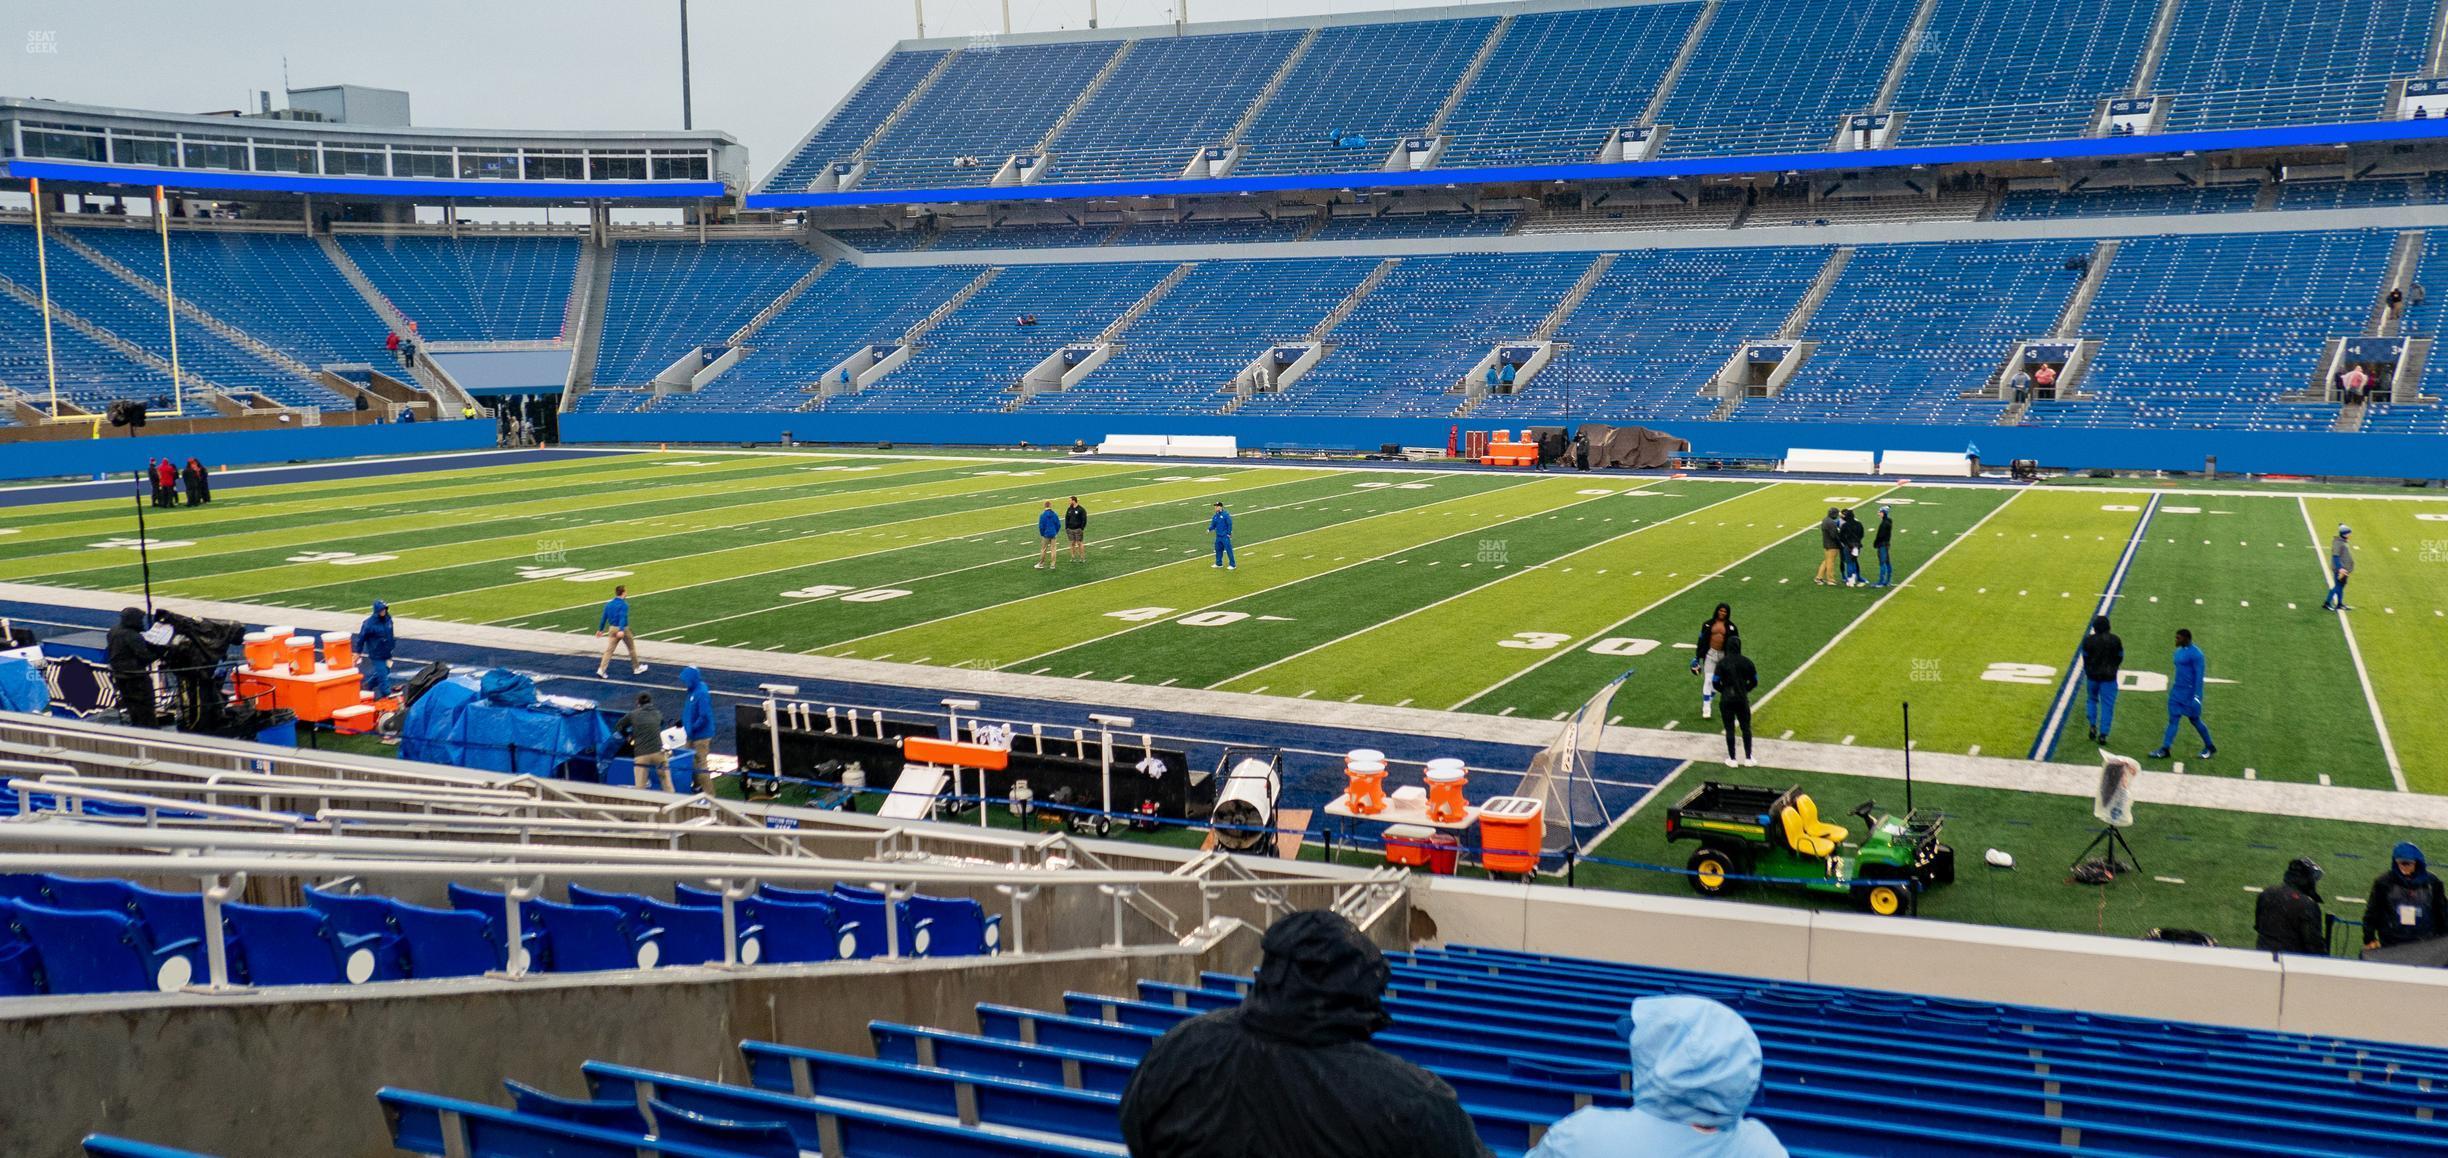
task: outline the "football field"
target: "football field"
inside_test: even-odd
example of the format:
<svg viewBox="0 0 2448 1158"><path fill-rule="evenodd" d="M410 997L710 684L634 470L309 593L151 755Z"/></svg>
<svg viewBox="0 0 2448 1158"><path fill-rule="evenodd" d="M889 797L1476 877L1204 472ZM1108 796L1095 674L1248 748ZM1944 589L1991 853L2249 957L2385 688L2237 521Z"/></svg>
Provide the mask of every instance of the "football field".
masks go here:
<svg viewBox="0 0 2448 1158"><path fill-rule="evenodd" d="M1636 670L1612 709L1623 725L1710 731L1689 666L1698 629L1718 601L1729 603L1762 677L1758 734L1890 750L1910 739L1920 751L2092 760L2070 661L2088 622L2105 608L2128 650L2110 748L2137 756L2159 745L2174 630L2188 627L2208 657L2206 712L2219 752L2205 761L2189 728L2155 770L2312 783L2448 792L2448 720L2421 691L2448 656L2448 500L2334 494L1828 482L980 457L705 452L632 454L219 491L211 507L151 513L153 587L160 595L331 611L387 600L401 617L591 634L614 583L627 584L643 652L667 642L1544 719L1560 718L1617 673ZM123 592L141 584L128 501L0 509L0 580ZM1856 507L1874 528L1881 503L1895 511L1895 587L1854 589L1815 586L1819 518L1831 505ZM1043 502L1074 496L1091 511L1089 561L1039 570L1035 521ZM2329 533L2352 524L2360 558L2348 616L2321 612ZM1213 567L1207 520L1219 500L1235 514L1238 568Z"/></svg>

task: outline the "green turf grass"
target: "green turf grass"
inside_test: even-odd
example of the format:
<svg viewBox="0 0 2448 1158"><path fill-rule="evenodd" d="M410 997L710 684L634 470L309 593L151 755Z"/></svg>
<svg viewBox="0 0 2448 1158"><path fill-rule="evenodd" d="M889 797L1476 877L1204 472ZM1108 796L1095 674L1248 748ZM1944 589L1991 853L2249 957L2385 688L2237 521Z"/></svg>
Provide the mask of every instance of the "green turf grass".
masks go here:
<svg viewBox="0 0 2448 1158"><path fill-rule="evenodd" d="M2059 683L2058 676L2140 518L2132 506L2092 492L2022 491L1937 557L1912 582L1891 591L1850 632L1756 705L1756 727L1770 735L1792 729L1795 739L1901 748L1900 702L1912 702L1915 741L1924 749L2020 757L2027 753ZM1999 664L2020 664L2025 683L1991 679Z"/></svg>
<svg viewBox="0 0 2448 1158"><path fill-rule="evenodd" d="M1919 908L1922 918L2131 938L2161 926L2208 931L2223 945L2251 947L2254 896L2245 888L2276 886L2288 859L2312 855L2329 873L2322 889L2332 914L2359 920L2363 897L2396 841L2412 838L2433 848L2448 841L2448 834L2333 821L2144 804L2127 836L2145 869L2102 887L2068 883L2066 868L2098 829L2085 798L1921 783L1915 790L1915 806L1948 814L1944 838L1959 854L1959 880L1926 893ZM1665 841L1663 811L1706 778L1773 786L1800 785L1818 801L1823 818L1858 829L1846 810L1872 799L1889 811L1903 811L1902 784L1892 780L1697 764L1656 794L1597 849L1599 856L1682 869L1696 845ZM1584 865L1577 872L1583 885L1674 895L1693 895L1684 875ZM1739 900L1804 908L1850 908L1846 898L1761 887L1745 890ZM2006 871L1985 866L1982 855L1993 846L2012 854L2018 866Z"/></svg>
<svg viewBox="0 0 2448 1158"><path fill-rule="evenodd" d="M520 494L517 500L473 509L451 499L425 499L376 511L324 508L311 523L296 515L281 529L246 532L210 520L157 530L157 535L193 536L190 546L154 549L153 570L155 581L265 571L251 579L258 584L294 583L303 556L319 556L350 574L394 560L365 558L439 546L443 557L472 557L480 542L505 540L531 549L539 536L579 542L590 536L635 537L637 526L686 528L791 514L797 502L827 494L878 491L958 476L943 469L913 472L898 466L874 468L874 473L799 475L796 479L729 476L697 481L676 474L663 481L591 485L553 495ZM133 586L139 578L128 548L111 548L32 560L11 569L29 570L49 563L48 583L86 587Z"/></svg>
<svg viewBox="0 0 2448 1158"><path fill-rule="evenodd" d="M1820 498L1815 487L1763 487L1678 481L1653 492L1699 497L1708 504L1628 529L1598 544L1312 651L1235 677L1218 685L1227 689L1344 699L1357 695L1373 702L1409 701L1441 710L1469 700L1477 691L1544 658L1543 653L1673 591L1688 586L1725 559L1786 536ZM1626 496L1604 500L1621 512L1657 499ZM1415 657L1418 662L1387 664L1386 657Z"/></svg>
<svg viewBox="0 0 2448 1158"><path fill-rule="evenodd" d="M2305 504L2316 532L2303 532L2313 545L2302 553L2288 596L2314 615L2342 620L2332 631L2352 632L2410 789L2448 793L2448 711L2442 711L2438 681L2448 654L2448 502L2315 499ZM2326 591L2327 546L2339 523L2352 525L2357 567L2347 593L2347 614L2317 612ZM2360 699L2361 686L2348 676L2338 695ZM2306 728L2325 728L2323 721L2298 717ZM2350 710L2366 711L2359 701Z"/></svg>
<svg viewBox="0 0 2448 1158"><path fill-rule="evenodd" d="M1694 486L1675 496L1658 495L1628 503L1614 498L1614 488L1576 488L1577 504L1486 527L1477 534L1448 537L1415 549L1223 604L1187 625L1177 617L1153 617L1141 630L1045 656L1055 672L1095 670L1138 681L1203 686L1227 680L1260 664L1326 644L1475 590L1499 589L1517 574L1628 531L1646 527L1730 495L1724 488Z"/></svg>
<svg viewBox="0 0 2448 1158"><path fill-rule="evenodd" d="M1750 559L1631 618L1586 635L1568 650L1473 699L1465 710L1495 713L1512 706L1521 715L1548 716L1574 708L1606 681L1630 666L1639 670L1612 701L1611 721L1637 726L1712 729L1718 725L1699 719L1700 680L1689 672L1695 635L1720 601L1730 604L1764 689L1774 686L1869 608L1882 593L1872 589L1827 588L1810 582L1823 555L1816 519L1826 509L1823 501L1799 531ZM1872 532L1879 502L1893 503L1897 529L1891 554L1898 583L1911 581L1933 554L2011 496L2005 489L1906 488L1900 491L1821 489L1817 498L1856 497ZM1630 640L1606 650L1631 650L1654 640L1656 649L1635 657L1601 651L1601 640ZM1866 578L1876 579L1875 553L1865 546Z"/></svg>
<svg viewBox="0 0 2448 1158"><path fill-rule="evenodd" d="M1037 505L1016 506L1005 520L972 536L914 541L912 545L769 574L703 584L682 591L650 593L635 601L639 614L671 627L647 633L646 638L741 640L748 646L798 651L1044 592L1050 583L1076 585L1174 561L1193 549L1190 538L1204 529L1213 501L1223 497L1248 513L1286 511L1348 494L1348 480L1311 471L1264 470L1145 486L1082 498L1090 510L1091 559L1076 566L1064 556L1051 575L1035 570L1041 544L1033 526ZM595 622L591 614L564 612L538 619L537 626L587 630Z"/></svg>
<svg viewBox="0 0 2448 1158"><path fill-rule="evenodd" d="M1125 615L1162 607L1169 615L1201 612L1247 595L1457 535L1472 535L1492 522L1560 508L1576 500L1567 481L1484 475L1450 475L1418 480L1419 489L1350 489L1351 499L1325 502L1312 511L1270 515L1236 524L1239 570L1213 568L1208 535L1202 530L1183 537L1184 559L1113 579L1077 583L1039 595L825 649L824 654L875 658L929 656L939 662L1052 670L1041 656L1145 625L1149 620Z"/></svg>
<svg viewBox="0 0 2448 1158"><path fill-rule="evenodd" d="M2146 672L2154 686L2121 692L2110 748L2161 772L2180 762L2188 774L2242 775L2249 766L2259 779L2316 782L2324 773L2337 784L2386 789L2394 784L2335 617L2317 610L2318 565L2307 545L2301 509L2294 498L2162 497L2111 616L2125 647L2127 684ZM2210 680L2204 695L2205 719L2221 745L2218 758L2204 762L2189 723L2168 760L2149 759L2166 726L2164 679L2172 669L2173 632L2188 628L2207 657ZM2086 739L2079 691L2063 722L2055 754L2061 761L2088 762L2099 749Z"/></svg>
<svg viewBox="0 0 2448 1158"><path fill-rule="evenodd" d="M680 456L633 453L578 457L548 462L448 469L410 474L239 487L222 486L215 495L214 513L223 514L232 504L256 507L278 502L305 502L327 506L360 498L383 499L399 495L406 479L414 479L419 494L429 487L461 486L474 488L472 494L499 494L501 489L534 483L543 485L605 473L630 471L648 463L674 459ZM113 521L130 510L131 499L124 494L115 497L8 509L5 519L9 526L21 528L49 527L99 518Z"/></svg>

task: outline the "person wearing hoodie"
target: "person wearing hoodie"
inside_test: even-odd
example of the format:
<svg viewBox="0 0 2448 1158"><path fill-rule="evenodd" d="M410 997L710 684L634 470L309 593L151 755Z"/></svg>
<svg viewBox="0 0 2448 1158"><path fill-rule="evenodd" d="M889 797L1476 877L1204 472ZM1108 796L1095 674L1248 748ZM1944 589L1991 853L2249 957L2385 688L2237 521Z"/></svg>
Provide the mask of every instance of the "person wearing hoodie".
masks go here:
<svg viewBox="0 0 2448 1158"><path fill-rule="evenodd" d="M1820 524L1820 537L1824 555L1814 577L1815 585L1833 585L1837 576L1840 545L1841 520L1836 508L1830 507Z"/></svg>
<svg viewBox="0 0 2448 1158"><path fill-rule="evenodd" d="M2090 631L2078 647L2085 683L2085 708L2089 739L2105 747L2112 724L2121 675L2123 652L2121 639L2110 630L2110 618L2103 614L2094 617Z"/></svg>
<svg viewBox="0 0 2448 1158"><path fill-rule="evenodd" d="M391 693L391 666L396 644L395 628L387 603L378 599L372 604L371 613L352 637L351 643L364 689L379 698Z"/></svg>
<svg viewBox="0 0 2448 1158"><path fill-rule="evenodd" d="M119 622L106 633L106 662L119 704L128 723L139 728L157 727L156 692L151 667L167 654L167 647L146 638L147 620L144 610L128 606L120 611Z"/></svg>
<svg viewBox="0 0 2448 1158"><path fill-rule="evenodd" d="M1851 508L1842 510L1839 531L1841 573L1844 586L1857 587L1866 585L1860 569L1859 553L1865 536L1865 529Z"/></svg>
<svg viewBox="0 0 2448 1158"><path fill-rule="evenodd" d="M695 774L702 782L711 756L716 724L710 690L698 669L692 665L681 672L684 688L684 703L682 711L682 723L693 754Z"/></svg>
<svg viewBox="0 0 2448 1158"><path fill-rule="evenodd" d="M1873 539L1873 544L1878 562L1878 587L1885 588L1892 585L1892 568L1890 552L1894 528L1889 506L1879 507L1880 520Z"/></svg>
<svg viewBox="0 0 2448 1158"><path fill-rule="evenodd" d="M1739 634L1731 634L1725 639L1722 655L1717 662L1711 681L1720 699L1728 753L1728 767L1746 763L1756 766L1758 762L1752 756L1752 721L1749 697L1759 684L1755 666L1743 653ZM1736 735L1738 726L1741 734L1741 750L1739 758L1736 751Z"/></svg>
<svg viewBox="0 0 2448 1158"><path fill-rule="evenodd" d="M2417 942L2448 935L2448 895L2440 878L2429 872L2423 851L2410 840L2394 846L2391 865L2376 878L2369 893L2363 919L2366 950Z"/></svg>
<svg viewBox="0 0 2448 1158"><path fill-rule="evenodd" d="M1392 1020L1381 1003L1391 972L1382 954L1349 920L1329 911L1290 913L1268 928L1262 942L1263 959L1250 992L1239 1006L1207 1013L1174 1026L1153 1044L1133 1074L1119 1106L1123 1141L1133 1158L1484 1158L1488 1154L1453 1089L1436 1076L1369 1043Z"/></svg>
<svg viewBox="0 0 2448 1158"><path fill-rule="evenodd" d="M2206 659L2202 651L2193 644L2191 631L2180 628L2175 635L2176 648L2173 654L2173 671L2168 691L2168 721L2161 746L2149 755L2155 759L2167 759L2182 723L2189 720L2203 742L2198 758L2209 759L2216 755L2215 744L2202 719L2203 693L2206 680Z"/></svg>
<svg viewBox="0 0 2448 1158"><path fill-rule="evenodd" d="M2315 889L2324 872L2308 857L2297 857L2286 866L2281 886L2265 890L2256 898L2255 915L2256 948L2266 951L2306 955L2327 956L2327 936L2320 894Z"/></svg>
<svg viewBox="0 0 2448 1158"><path fill-rule="evenodd" d="M1655 996L1636 999L1628 1017L1634 1105L1628 1108L1590 1107L1577 1111L1550 1128L1526 1158L1783 1158L1788 1152L1767 1126L1744 1115L1759 1091L1763 1066L1761 1048L1754 1032L1737 1012L1711 999L1691 996Z"/></svg>
<svg viewBox="0 0 2448 1158"><path fill-rule="evenodd" d="M2351 542L2351 528L2341 523L2329 548L2329 560L2332 586L2325 597L2322 609L2343 612L2349 610L2344 602L2346 589L2355 566Z"/></svg>
<svg viewBox="0 0 2448 1158"><path fill-rule="evenodd" d="M1710 619L1702 626L1696 645L1695 657L1690 669L1702 679L1702 696L1701 718L1711 718L1715 697L1715 674L1728 642L1739 636L1739 630L1730 617L1730 605L1720 602L1715 608Z"/></svg>

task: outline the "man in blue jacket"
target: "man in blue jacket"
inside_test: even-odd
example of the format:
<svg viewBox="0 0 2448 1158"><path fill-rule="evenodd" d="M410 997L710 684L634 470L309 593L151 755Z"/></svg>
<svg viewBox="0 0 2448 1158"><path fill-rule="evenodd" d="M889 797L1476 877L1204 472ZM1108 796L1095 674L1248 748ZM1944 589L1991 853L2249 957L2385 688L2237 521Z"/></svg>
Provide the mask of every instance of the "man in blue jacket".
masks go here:
<svg viewBox="0 0 2448 1158"><path fill-rule="evenodd" d="M1214 567L1237 569L1237 559L1234 554L1232 541L1233 520L1222 501L1215 504L1209 527L1214 537Z"/></svg>
<svg viewBox="0 0 2448 1158"><path fill-rule="evenodd" d="M1634 1105L1627 1108L1589 1107L1575 1112L1549 1129L1527 1158L1785 1158L1788 1152L1767 1126L1745 1114L1759 1091L1763 1066L1761 1047L1754 1032L1739 1014L1708 997L1654 996L1636 999L1629 1019Z"/></svg>
<svg viewBox="0 0 2448 1158"><path fill-rule="evenodd" d="M1054 569L1059 556L1057 543L1062 529L1062 517L1054 510L1052 500L1046 500L1037 522L1037 529L1041 542L1040 557L1035 569Z"/></svg>
<svg viewBox="0 0 2448 1158"><path fill-rule="evenodd" d="M701 784L707 774L707 764L711 756L716 724L710 690L698 668L691 666L682 670L684 701L682 712L682 724L694 756L693 769Z"/></svg>
<svg viewBox="0 0 2448 1158"><path fill-rule="evenodd" d="M615 588L615 596L603 606L596 634L607 641L597 671L598 678L605 678L610 661L616 649L625 642L634 674L643 674L649 669L640 662L630 624L629 606L625 598L625 584Z"/></svg>
<svg viewBox="0 0 2448 1158"><path fill-rule="evenodd" d="M2199 754L2201 759L2209 759L2216 754L2215 744L2202 719L2203 690L2206 678L2206 658L2200 649L2193 644L2190 630L2180 628L2176 633L2176 648L2173 658L2173 672L2168 694L2168 722L2161 746L2149 755L2153 759L2166 759L2182 723L2189 720L2201 738L2203 747Z"/></svg>
<svg viewBox="0 0 2448 1158"><path fill-rule="evenodd" d="M363 688L379 698L389 695L391 690L391 665L395 648L395 628L386 602L378 600L372 604L371 613L352 637L351 646L355 654Z"/></svg>

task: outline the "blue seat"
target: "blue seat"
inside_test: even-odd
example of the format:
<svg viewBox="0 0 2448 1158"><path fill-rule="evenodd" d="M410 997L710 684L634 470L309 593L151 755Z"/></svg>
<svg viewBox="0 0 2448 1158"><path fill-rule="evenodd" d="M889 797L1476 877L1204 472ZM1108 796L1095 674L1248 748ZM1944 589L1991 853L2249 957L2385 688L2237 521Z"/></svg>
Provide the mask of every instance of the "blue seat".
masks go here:
<svg viewBox="0 0 2448 1158"><path fill-rule="evenodd" d="M391 945L379 936L345 934L336 930L326 916L317 910L229 903L221 906L235 960L245 981L260 986L315 984L360 984L376 978L379 955L391 951Z"/></svg>
<svg viewBox="0 0 2448 1158"><path fill-rule="evenodd" d="M634 894L602 892L571 884L567 890L573 903L614 908L626 914L633 926L662 929L658 958L665 965L688 965L725 962L722 914L717 910L688 907ZM760 929L741 918L736 923L737 962L755 965L761 958Z"/></svg>
<svg viewBox="0 0 2448 1158"><path fill-rule="evenodd" d="M627 912L613 906L574 905L537 899L524 902L521 907L521 939L532 969L548 972L581 972L653 967L660 959L661 928L633 924ZM501 943L507 916L506 896L453 883L446 890L454 909L484 915L493 925L495 943Z"/></svg>
<svg viewBox="0 0 2448 1158"><path fill-rule="evenodd" d="M425 978L481 975L507 965L506 952L494 923L477 913L424 907L391 900L393 919L405 942L410 977Z"/></svg>
<svg viewBox="0 0 2448 1158"><path fill-rule="evenodd" d="M410 1153L428 1155L461 1154L513 1158L733 1158L728 1152L690 1144L653 1138L633 1131L608 1129L478 1103L386 1087L375 1094L387 1120L395 1148Z"/></svg>
<svg viewBox="0 0 2448 1158"><path fill-rule="evenodd" d="M635 1100L601 1100L564 1098L514 1080L505 1079L503 1085L511 1097L515 1111L536 1116L625 1132L650 1133L651 1127Z"/></svg>
<svg viewBox="0 0 2448 1158"><path fill-rule="evenodd" d="M760 958L767 963L796 963L847 959L856 956L855 926L842 924L837 911L821 894L795 893L807 900L785 900L772 897L770 888L759 891L735 905L740 922L761 928ZM722 900L718 893L681 884L674 885L676 903L691 908L719 908Z"/></svg>
<svg viewBox="0 0 2448 1158"><path fill-rule="evenodd" d="M909 923L912 950L916 955L935 957L994 955L1000 952L1000 917L987 917L980 902L966 898L943 898L915 895L902 902L904 919Z"/></svg>
<svg viewBox="0 0 2448 1158"><path fill-rule="evenodd" d="M25 898L54 907L74 911L110 911L123 913L143 923L156 945L190 943L183 951L196 975L201 976L206 969L202 899L199 894L159 891L114 878L76 878L46 874L32 878L39 895Z"/></svg>
<svg viewBox="0 0 2448 1158"><path fill-rule="evenodd" d="M748 1158L799 1158L800 1146L789 1127L778 1121L741 1121L715 1117L680 1108L658 1099L648 1102L655 1119L657 1136L676 1142L699 1145Z"/></svg>
<svg viewBox="0 0 2448 1158"><path fill-rule="evenodd" d="M372 938L376 954L376 972L371 980L395 980L410 976L406 942L393 917L391 904L387 898L338 893L310 886L304 889L307 907L323 914L335 930L343 935Z"/></svg>
<svg viewBox="0 0 2448 1158"><path fill-rule="evenodd" d="M168 992L183 988L195 978L185 944L157 945L139 921L121 912L63 910L25 901L12 901L14 920L39 957L47 992L58 994L159 991Z"/></svg>
<svg viewBox="0 0 2448 1158"><path fill-rule="evenodd" d="M0 996L29 996L47 992L38 951L17 920L12 899L0 897Z"/></svg>

